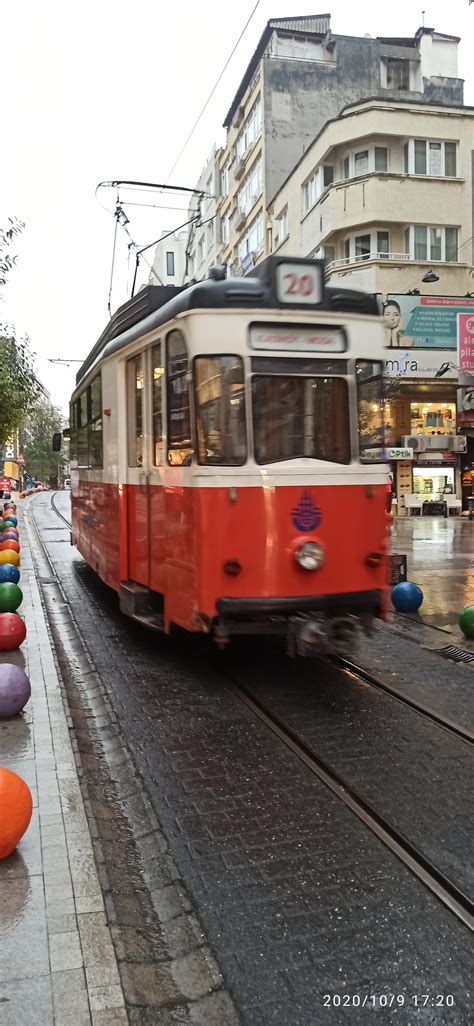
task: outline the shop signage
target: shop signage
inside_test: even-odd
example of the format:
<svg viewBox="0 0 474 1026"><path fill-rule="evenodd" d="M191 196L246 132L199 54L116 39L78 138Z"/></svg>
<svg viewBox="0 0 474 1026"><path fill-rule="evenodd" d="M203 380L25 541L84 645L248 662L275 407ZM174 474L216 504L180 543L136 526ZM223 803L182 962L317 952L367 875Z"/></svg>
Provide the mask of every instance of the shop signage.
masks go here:
<svg viewBox="0 0 474 1026"><path fill-rule="evenodd" d="M474 299L459 297L435 296L412 296L404 294L390 294L384 306L383 313L385 324L385 346L390 348L413 349L457 349L457 316L463 314L467 317L474 314Z"/></svg>
<svg viewBox="0 0 474 1026"><path fill-rule="evenodd" d="M452 453L434 452L428 453L430 454L422 453L418 454L418 465L423 464L423 466L439 467L440 466L457 466L458 462L458 457Z"/></svg>
<svg viewBox="0 0 474 1026"><path fill-rule="evenodd" d="M471 314L459 314L457 321L458 363L461 372L470 372L474 373L474 310Z"/></svg>
<svg viewBox="0 0 474 1026"><path fill-rule="evenodd" d="M385 373L386 377L413 379L434 378L443 367L443 379L457 379L458 372L455 365L451 366L446 359L447 354L441 350L435 350L427 351L422 354L414 354L413 351L406 350L396 354L393 350L384 361Z"/></svg>
<svg viewBox="0 0 474 1026"><path fill-rule="evenodd" d="M266 350L272 350L330 352L343 352L346 348L346 341L344 332L340 330L334 330L324 327L312 327L301 331L295 328L268 324L270 325L251 325L250 330L250 344L253 349Z"/></svg>
<svg viewBox="0 0 474 1026"><path fill-rule="evenodd" d="M409 460L413 459L414 449L410 448L393 447L385 449L383 453L383 458L390 461L395 460Z"/></svg>

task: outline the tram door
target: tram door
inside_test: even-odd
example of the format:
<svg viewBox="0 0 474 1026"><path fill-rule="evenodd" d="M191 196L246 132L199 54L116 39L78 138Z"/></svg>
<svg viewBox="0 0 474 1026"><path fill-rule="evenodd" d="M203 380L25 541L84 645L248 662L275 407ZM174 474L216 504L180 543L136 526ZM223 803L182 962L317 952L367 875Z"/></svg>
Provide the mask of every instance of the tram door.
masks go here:
<svg viewBox="0 0 474 1026"><path fill-rule="evenodd" d="M146 424L147 415L146 376L147 353L142 352L127 362L127 428L128 468L126 492L127 526L128 578L143 585L149 585L149 491L147 467Z"/></svg>
<svg viewBox="0 0 474 1026"><path fill-rule="evenodd" d="M161 593L165 591L164 569L165 547L165 523L163 478L164 470L163 441L163 393L165 381L163 344L159 339L151 348L128 361L127 370L128 442L127 524L128 544L128 578Z"/></svg>

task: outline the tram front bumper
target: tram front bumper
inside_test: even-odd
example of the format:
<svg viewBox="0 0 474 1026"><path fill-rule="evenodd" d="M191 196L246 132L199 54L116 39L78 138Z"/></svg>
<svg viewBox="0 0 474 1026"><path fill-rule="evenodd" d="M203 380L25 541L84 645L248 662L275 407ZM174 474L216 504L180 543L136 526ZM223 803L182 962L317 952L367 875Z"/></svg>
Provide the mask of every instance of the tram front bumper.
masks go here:
<svg viewBox="0 0 474 1026"><path fill-rule="evenodd" d="M214 638L219 645L225 645L233 634L278 634L287 637L289 654L306 656L318 654L342 655L351 653L356 646L361 629L369 630L374 617L379 616L382 608L382 590L376 589L369 591L317 596L292 596L273 598L219 598L216 603L218 617L214 624Z"/></svg>

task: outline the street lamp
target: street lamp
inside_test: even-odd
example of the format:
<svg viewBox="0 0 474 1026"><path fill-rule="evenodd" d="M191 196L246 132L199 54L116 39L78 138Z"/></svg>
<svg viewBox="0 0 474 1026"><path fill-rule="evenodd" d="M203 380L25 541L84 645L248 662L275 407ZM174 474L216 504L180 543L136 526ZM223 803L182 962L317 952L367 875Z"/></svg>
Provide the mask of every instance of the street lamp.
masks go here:
<svg viewBox="0 0 474 1026"><path fill-rule="evenodd" d="M438 281L439 281L439 276L437 276L432 270L428 272L427 272L423 278L422 277L422 282L425 283L434 283Z"/></svg>

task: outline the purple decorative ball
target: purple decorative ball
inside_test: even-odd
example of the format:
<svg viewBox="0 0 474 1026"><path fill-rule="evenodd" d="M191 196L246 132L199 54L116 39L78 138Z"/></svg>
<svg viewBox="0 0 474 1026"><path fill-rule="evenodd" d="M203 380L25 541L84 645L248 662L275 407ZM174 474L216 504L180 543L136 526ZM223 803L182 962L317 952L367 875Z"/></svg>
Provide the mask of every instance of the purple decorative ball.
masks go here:
<svg viewBox="0 0 474 1026"><path fill-rule="evenodd" d="M21 712L27 703L31 694L31 687L29 679L22 669L13 664L4 663L0 663L0 718L12 717Z"/></svg>

